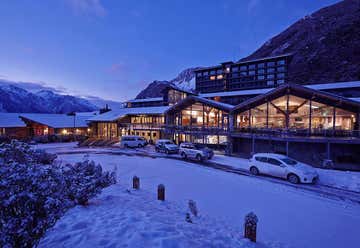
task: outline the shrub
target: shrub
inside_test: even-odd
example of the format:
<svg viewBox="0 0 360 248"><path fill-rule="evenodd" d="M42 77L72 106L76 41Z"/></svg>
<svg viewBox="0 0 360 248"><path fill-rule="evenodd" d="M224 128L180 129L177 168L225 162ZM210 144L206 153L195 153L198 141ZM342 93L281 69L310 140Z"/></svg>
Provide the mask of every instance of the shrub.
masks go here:
<svg viewBox="0 0 360 248"><path fill-rule="evenodd" d="M55 162L55 156L42 151L38 151L31 149L28 145L13 140L10 144L0 146L0 247L31 247L36 245L47 229L55 224L55 223L68 209L76 204L86 204L90 198L101 192L101 189L117 182L114 173L103 172L101 166L97 165L93 162L86 161L72 165L62 165Z"/></svg>

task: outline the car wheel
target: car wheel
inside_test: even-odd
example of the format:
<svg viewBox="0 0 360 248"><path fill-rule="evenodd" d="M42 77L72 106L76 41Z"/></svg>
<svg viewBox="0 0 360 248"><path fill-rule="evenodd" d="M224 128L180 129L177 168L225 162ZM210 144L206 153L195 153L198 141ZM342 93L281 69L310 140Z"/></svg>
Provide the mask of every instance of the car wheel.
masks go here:
<svg viewBox="0 0 360 248"><path fill-rule="evenodd" d="M169 150L166 149L165 152L167 154L171 153L169 151Z"/></svg>
<svg viewBox="0 0 360 248"><path fill-rule="evenodd" d="M297 184L301 181L300 180L298 176L294 174L289 174L287 178L290 183Z"/></svg>
<svg viewBox="0 0 360 248"><path fill-rule="evenodd" d="M182 151L181 156L183 159L187 159L187 156L184 151L183 153Z"/></svg>
<svg viewBox="0 0 360 248"><path fill-rule="evenodd" d="M259 170L255 167L254 166L250 168L250 170L251 174L256 175L260 174L259 173Z"/></svg>
<svg viewBox="0 0 360 248"><path fill-rule="evenodd" d="M199 154L196 155L196 160L200 162L203 160L202 156Z"/></svg>
<svg viewBox="0 0 360 248"><path fill-rule="evenodd" d="M128 144L124 144L125 149L126 148L129 148Z"/></svg>

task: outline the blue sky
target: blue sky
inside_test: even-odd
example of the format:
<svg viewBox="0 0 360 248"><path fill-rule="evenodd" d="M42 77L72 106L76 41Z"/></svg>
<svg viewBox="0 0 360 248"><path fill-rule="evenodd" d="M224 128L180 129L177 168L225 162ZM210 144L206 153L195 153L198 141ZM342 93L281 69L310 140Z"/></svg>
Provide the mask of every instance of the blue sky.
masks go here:
<svg viewBox="0 0 360 248"><path fill-rule="evenodd" d="M1 16L0 27L1 32L0 47L0 79L40 83L44 85L57 88L71 94L80 95L92 95L120 101L132 98L150 82L154 80L171 80L182 70L192 66L208 66L230 60L236 60L253 52L268 39L280 32L300 18L320 8L338 2L334 0L304 0L300 1L280 0L230 0L218 1L214 0L200 1L139 0L135 1L119 0L1 0L0 5Z"/></svg>

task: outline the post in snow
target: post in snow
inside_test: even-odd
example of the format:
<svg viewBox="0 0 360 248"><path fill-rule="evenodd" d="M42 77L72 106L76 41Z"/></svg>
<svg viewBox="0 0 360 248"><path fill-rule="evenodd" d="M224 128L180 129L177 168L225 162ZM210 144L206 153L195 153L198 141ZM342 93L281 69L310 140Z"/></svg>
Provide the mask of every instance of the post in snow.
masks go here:
<svg viewBox="0 0 360 248"><path fill-rule="evenodd" d="M163 184L159 184L158 187L158 200L164 201L165 199L165 186Z"/></svg>
<svg viewBox="0 0 360 248"><path fill-rule="evenodd" d="M256 235L258 218L257 217L253 212L251 212L245 216L244 231L244 237L250 239L250 241L255 242L256 242Z"/></svg>
<svg viewBox="0 0 360 248"><path fill-rule="evenodd" d="M140 187L140 181L139 177L135 176L133 178L133 189L139 189Z"/></svg>

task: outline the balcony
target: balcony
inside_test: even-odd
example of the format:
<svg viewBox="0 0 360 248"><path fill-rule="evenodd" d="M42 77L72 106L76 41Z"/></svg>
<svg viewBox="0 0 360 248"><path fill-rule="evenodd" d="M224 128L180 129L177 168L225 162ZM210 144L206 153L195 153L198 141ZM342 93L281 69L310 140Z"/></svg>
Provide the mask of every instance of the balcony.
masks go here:
<svg viewBox="0 0 360 248"><path fill-rule="evenodd" d="M165 125L164 128L165 128L165 132L170 133L175 133L194 134L198 134L217 135L227 135L228 133L228 129L227 127L223 127L203 126L185 126L169 125Z"/></svg>

